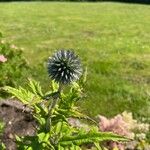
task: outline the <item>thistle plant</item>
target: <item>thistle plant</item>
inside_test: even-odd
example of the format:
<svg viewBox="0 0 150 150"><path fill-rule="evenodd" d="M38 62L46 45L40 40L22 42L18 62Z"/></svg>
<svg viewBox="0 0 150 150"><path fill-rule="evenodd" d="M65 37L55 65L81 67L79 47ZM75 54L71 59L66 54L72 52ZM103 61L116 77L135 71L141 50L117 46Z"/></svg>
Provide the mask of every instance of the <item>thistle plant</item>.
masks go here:
<svg viewBox="0 0 150 150"><path fill-rule="evenodd" d="M53 96L54 98L49 108L49 116L47 120L47 124L46 128L48 131L51 125L51 119L52 111L55 106L57 103L58 98L61 91L61 89L64 84L68 84L74 81L78 80L82 73L81 63L80 62L79 58L75 55L73 51L65 50L61 50L57 52L51 57L49 57L48 64L48 73L51 78L59 84L59 86L58 91L57 91L55 96Z"/></svg>
<svg viewBox="0 0 150 150"><path fill-rule="evenodd" d="M84 83L85 75L83 72L79 58L72 51L66 50L60 50L53 55L48 61L48 73L52 80L51 88L47 93L43 93L42 89L39 83L33 80L29 80L28 89L20 87L18 89L7 86L4 89L16 97L23 103L30 108L31 112L38 123L36 128L36 132L34 136L30 136L20 137L16 136L16 141L18 148L22 150L24 149L28 150L32 149L33 150L37 150L37 148L41 150L71 150L69 149L77 150L81 150L83 144L89 143L93 143L97 149L101 149L100 141L101 142L105 140L122 141L127 141L128 139L119 135L108 132L99 132L98 128L98 124L92 121L90 125L88 130L83 128L77 128L73 126L68 122L69 118L76 118L84 120L85 119L91 121L90 117L87 116L79 112L77 107L75 105L76 102L82 98L83 91L83 87L80 83ZM64 92L64 87L70 83L69 89L67 88L68 92ZM83 77L83 81L78 83L76 81L80 78L81 74Z"/></svg>

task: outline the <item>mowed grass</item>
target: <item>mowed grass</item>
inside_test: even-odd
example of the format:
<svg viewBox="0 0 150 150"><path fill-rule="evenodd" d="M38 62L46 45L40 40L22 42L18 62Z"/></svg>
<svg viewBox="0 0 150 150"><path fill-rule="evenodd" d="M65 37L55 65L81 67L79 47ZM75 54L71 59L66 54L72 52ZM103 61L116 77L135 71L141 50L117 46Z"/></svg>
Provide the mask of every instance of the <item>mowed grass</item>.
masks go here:
<svg viewBox="0 0 150 150"><path fill-rule="evenodd" d="M80 101L79 104L80 108L92 116L99 114L108 116L112 116L125 110L133 112L135 116L141 116L150 117L150 6L143 5L111 3L78 3L40 2L36 3L32 2L27 3L23 2L19 3L16 2L12 3L0 3L0 30L8 40L17 45L24 48L24 55L29 61L31 65L35 66L47 59L56 49L74 49L81 59L82 59L83 65L88 67L88 74L86 88L86 98ZM46 78L46 68L42 67L44 71L39 70L40 79L43 84L47 84L48 78Z"/></svg>

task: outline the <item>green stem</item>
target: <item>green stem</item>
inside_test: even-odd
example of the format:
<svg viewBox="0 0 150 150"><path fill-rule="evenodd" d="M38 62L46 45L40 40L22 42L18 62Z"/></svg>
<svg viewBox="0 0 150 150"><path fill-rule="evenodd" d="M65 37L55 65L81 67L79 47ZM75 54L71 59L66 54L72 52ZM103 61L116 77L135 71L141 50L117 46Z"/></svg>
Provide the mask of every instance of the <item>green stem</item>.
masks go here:
<svg viewBox="0 0 150 150"><path fill-rule="evenodd" d="M54 109L59 99L59 98L61 91L62 87L59 83L59 88L55 95L53 97L52 103L50 105L48 109L49 110L48 115L48 117L46 123L46 131L49 132L51 128L51 119L53 112Z"/></svg>

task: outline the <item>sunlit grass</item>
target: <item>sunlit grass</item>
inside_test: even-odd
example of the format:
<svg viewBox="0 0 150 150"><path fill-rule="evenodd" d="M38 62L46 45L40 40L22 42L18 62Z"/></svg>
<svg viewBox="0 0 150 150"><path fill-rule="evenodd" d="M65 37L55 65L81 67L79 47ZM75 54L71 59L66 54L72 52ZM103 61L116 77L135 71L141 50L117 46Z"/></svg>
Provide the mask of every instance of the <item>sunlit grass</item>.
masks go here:
<svg viewBox="0 0 150 150"><path fill-rule="evenodd" d="M150 6L143 5L111 3L56 3L58 2L50 3L46 2L32 3L19 3L0 3L0 29L6 38L16 44L17 46L24 47L24 53L26 57L32 65L36 65L49 57L55 50L63 48L70 49L74 49L80 56L85 66L87 65L88 69L88 79L86 88L87 94L87 98L79 103L87 113L93 116L97 115L98 113L110 116L114 115L125 110L132 111L137 115L150 116L150 106L149 102L150 98L150 23ZM42 82L47 84L46 71L39 71L39 77Z"/></svg>

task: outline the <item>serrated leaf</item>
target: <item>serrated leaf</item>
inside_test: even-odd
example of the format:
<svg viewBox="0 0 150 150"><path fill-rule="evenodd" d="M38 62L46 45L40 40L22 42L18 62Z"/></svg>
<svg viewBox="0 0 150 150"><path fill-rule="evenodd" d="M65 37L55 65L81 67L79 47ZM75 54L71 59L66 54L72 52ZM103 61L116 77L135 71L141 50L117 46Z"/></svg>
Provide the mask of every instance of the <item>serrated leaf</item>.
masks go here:
<svg viewBox="0 0 150 150"><path fill-rule="evenodd" d="M102 150L102 149L99 144L100 143L94 142L94 144L97 149L98 150Z"/></svg>
<svg viewBox="0 0 150 150"><path fill-rule="evenodd" d="M30 80L29 78L29 84L28 85L31 89L33 93L40 96L40 97L44 97L43 96L42 90L40 85L37 81L33 80Z"/></svg>
<svg viewBox="0 0 150 150"><path fill-rule="evenodd" d="M38 103L41 102L41 98L38 96L37 96L33 93L21 87L17 88L19 89L8 86L5 86L3 89L14 96L23 103L27 105L29 104L30 106L36 104L34 103Z"/></svg>
<svg viewBox="0 0 150 150"><path fill-rule="evenodd" d="M60 133L62 128L63 122L59 122L54 126L56 126L55 133L58 134Z"/></svg>
<svg viewBox="0 0 150 150"><path fill-rule="evenodd" d="M22 102L25 104L28 104L28 101L32 99L34 95L21 87L19 87L19 89L14 88L9 86L5 86L3 89L9 93L13 95L17 98Z"/></svg>
<svg viewBox="0 0 150 150"><path fill-rule="evenodd" d="M98 142L110 140L113 141L128 141L128 139L124 137L108 132L104 132L94 133L90 132L92 133L88 132L90 133L81 134L83 135L79 134L72 136L65 136L58 142L62 145L69 145L73 144L78 145L85 143L89 143Z"/></svg>
<svg viewBox="0 0 150 150"><path fill-rule="evenodd" d="M59 88L59 84L57 83L53 80L52 79L52 83L51 87L52 85L52 90L53 92L57 92Z"/></svg>

